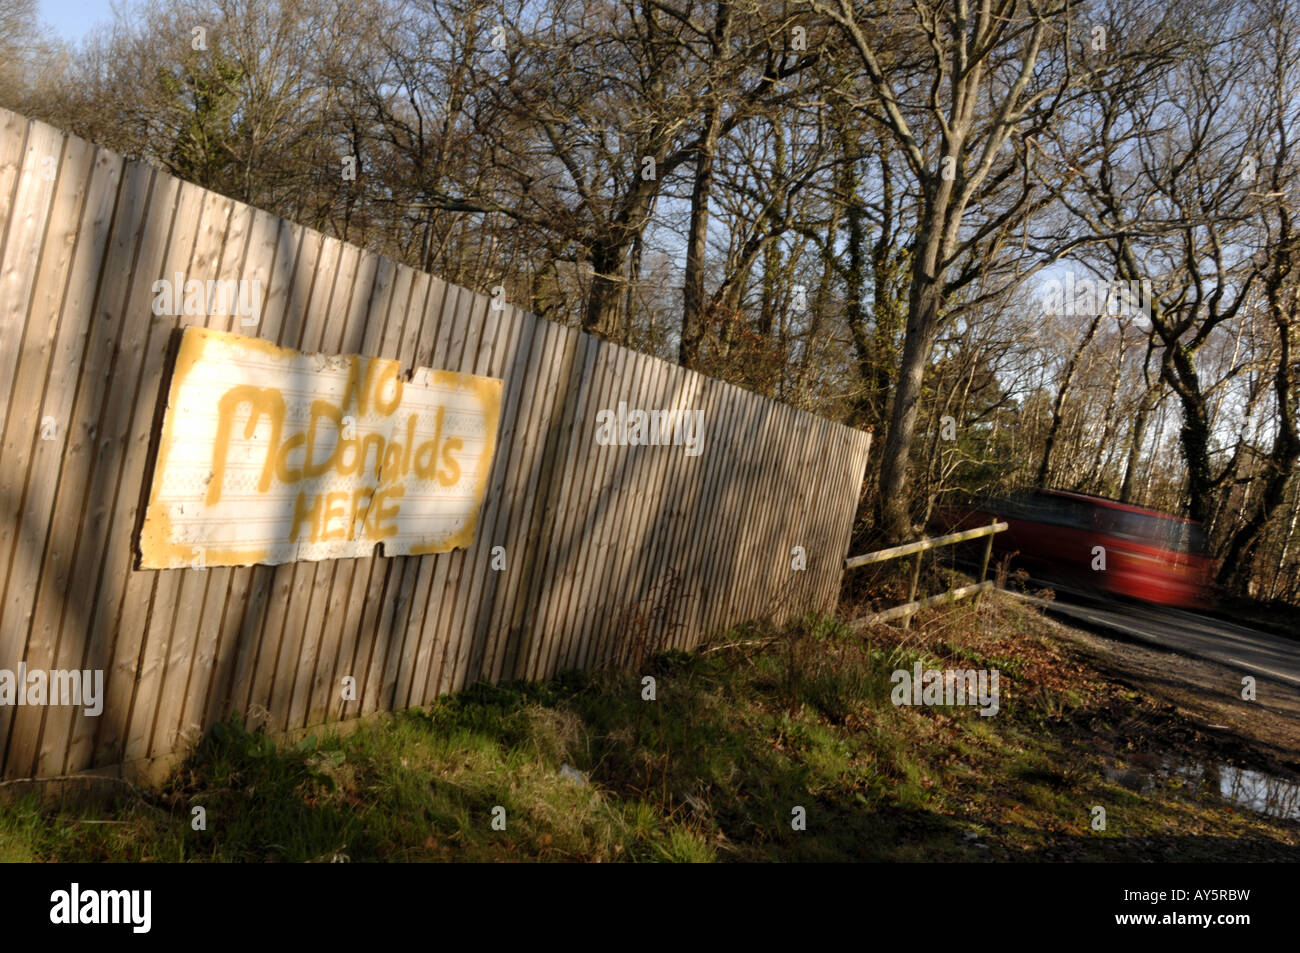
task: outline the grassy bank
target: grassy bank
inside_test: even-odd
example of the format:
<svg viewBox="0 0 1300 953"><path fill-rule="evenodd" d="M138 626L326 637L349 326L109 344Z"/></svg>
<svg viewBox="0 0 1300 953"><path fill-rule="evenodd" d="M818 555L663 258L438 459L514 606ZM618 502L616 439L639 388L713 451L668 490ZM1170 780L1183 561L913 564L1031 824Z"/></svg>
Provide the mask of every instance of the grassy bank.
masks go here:
<svg viewBox="0 0 1300 953"><path fill-rule="evenodd" d="M422 861L455 860L711 861L715 860L1296 859L1300 825L1232 807L1201 781L1160 764L1215 763L1218 752L1188 715L1100 674L1034 610L1000 596L931 613L910 632L889 628L858 636L831 619L809 619L779 631L751 625L699 653L660 655L634 674L571 674L546 684L480 687L422 710L381 717L341 737L326 733L286 747L235 722L217 726L164 786L104 809L50 812L30 800L0 807L0 860ZM972 707L897 707L890 703L891 673L920 661L925 668L997 668L1001 707L993 718ZM1091 829L1092 807L1106 807L1106 830ZM206 830L192 830L193 807L206 810ZM656 700L642 700L645 675L655 678ZM792 830L792 811L806 811L806 830ZM491 823L497 807L504 809L505 830ZM1237 752L1249 761L1249 739L1242 739Z"/></svg>

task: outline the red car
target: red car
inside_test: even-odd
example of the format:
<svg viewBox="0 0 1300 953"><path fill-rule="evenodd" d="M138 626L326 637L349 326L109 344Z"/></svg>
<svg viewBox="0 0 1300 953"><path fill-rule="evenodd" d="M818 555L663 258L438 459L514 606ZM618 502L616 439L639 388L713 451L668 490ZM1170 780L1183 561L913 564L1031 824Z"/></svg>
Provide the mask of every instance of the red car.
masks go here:
<svg viewBox="0 0 1300 953"><path fill-rule="evenodd" d="M1011 563L1042 579L1165 605L1192 608L1206 608L1215 571L1215 561L1206 554L1203 530L1198 522L1096 496L1057 490L1033 489L989 502L962 515L956 526L966 528L990 522L995 517L1008 523L1008 529L994 536L994 553L1013 556Z"/></svg>

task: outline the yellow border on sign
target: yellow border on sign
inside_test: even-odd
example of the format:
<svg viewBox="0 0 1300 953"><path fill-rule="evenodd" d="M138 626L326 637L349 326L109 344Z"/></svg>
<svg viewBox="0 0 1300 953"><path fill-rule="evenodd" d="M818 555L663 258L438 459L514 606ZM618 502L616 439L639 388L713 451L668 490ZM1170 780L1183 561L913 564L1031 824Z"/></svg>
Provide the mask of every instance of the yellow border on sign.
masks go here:
<svg viewBox="0 0 1300 953"><path fill-rule="evenodd" d="M165 507L156 504L170 454L174 423L173 408L177 406L181 387L206 350L208 339L238 339L238 343L277 357L294 354L291 349L281 348L263 340L199 327L188 327L184 331L173 372L145 518L140 535L141 567L147 569L163 569L178 568L172 563L179 558L188 567L196 549L202 551L204 565L250 565L258 563L269 555L269 550L212 549L173 541L172 523Z"/></svg>
<svg viewBox="0 0 1300 953"><path fill-rule="evenodd" d="M451 386L469 386L474 392L483 410L487 435L477 465L477 478L474 491L478 504L464 526L453 535L440 542L411 547L410 555L421 555L452 551L458 548L468 548L473 542L480 513L485 497L486 489L496 445L503 385L502 380L461 374L449 371L433 371L433 380Z"/></svg>

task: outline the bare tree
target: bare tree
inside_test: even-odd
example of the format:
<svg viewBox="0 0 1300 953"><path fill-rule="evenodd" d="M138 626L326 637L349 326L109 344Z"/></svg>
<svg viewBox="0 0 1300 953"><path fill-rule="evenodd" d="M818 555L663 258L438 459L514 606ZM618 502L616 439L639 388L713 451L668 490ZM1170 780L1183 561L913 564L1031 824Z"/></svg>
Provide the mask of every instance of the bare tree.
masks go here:
<svg viewBox="0 0 1300 953"><path fill-rule="evenodd" d="M907 322L888 430L882 452L879 499L882 532L889 538L903 538L911 532L908 514L909 457L915 433L924 374L951 295L974 277L960 272L961 264L1017 230L1040 205L1038 190L1023 170L1030 159L1024 140L1047 125L1076 75L1068 44L1072 2L1024 3L1017 0L985 0L973 9L963 0L888 4L869 12L849 0L812 0L812 8L839 27L864 70L863 108L894 141L920 196L916 231L910 250ZM898 57L910 53L923 58L922 72L904 72L891 68Z"/></svg>

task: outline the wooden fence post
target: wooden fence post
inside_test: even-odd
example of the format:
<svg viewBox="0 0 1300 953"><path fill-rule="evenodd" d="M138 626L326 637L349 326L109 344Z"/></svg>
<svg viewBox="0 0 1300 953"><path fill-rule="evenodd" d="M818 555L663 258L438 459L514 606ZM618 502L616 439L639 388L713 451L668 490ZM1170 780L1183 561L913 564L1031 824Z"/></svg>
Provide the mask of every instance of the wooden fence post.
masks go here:
<svg viewBox="0 0 1300 953"><path fill-rule="evenodd" d="M978 580L981 583L985 581L987 574L988 565L991 557L991 552L993 544L994 534L991 532L988 536L982 561L981 568ZM979 604L982 593L977 593L975 601L976 605ZM995 517L990 527L996 526L997 521Z"/></svg>
<svg viewBox="0 0 1300 953"><path fill-rule="evenodd" d="M914 603L918 583L922 557L924 550L918 550L916 554L916 558L910 582L907 603ZM909 614L904 621L904 629L910 629L911 616Z"/></svg>
<svg viewBox="0 0 1300 953"><path fill-rule="evenodd" d="M995 520L988 526L959 532L935 538L924 539L857 556L845 557L843 565L845 570L917 554L911 577L907 603L856 620L856 624L872 624L903 617L905 629L910 628L910 618L913 613L927 607L954 601L973 595L977 596L985 590L993 587L993 583L984 579L991 556L992 535L1007 530L1009 524ZM922 554L929 550L983 537L988 537L978 583L948 591L939 595L916 601L915 597L918 584Z"/></svg>

